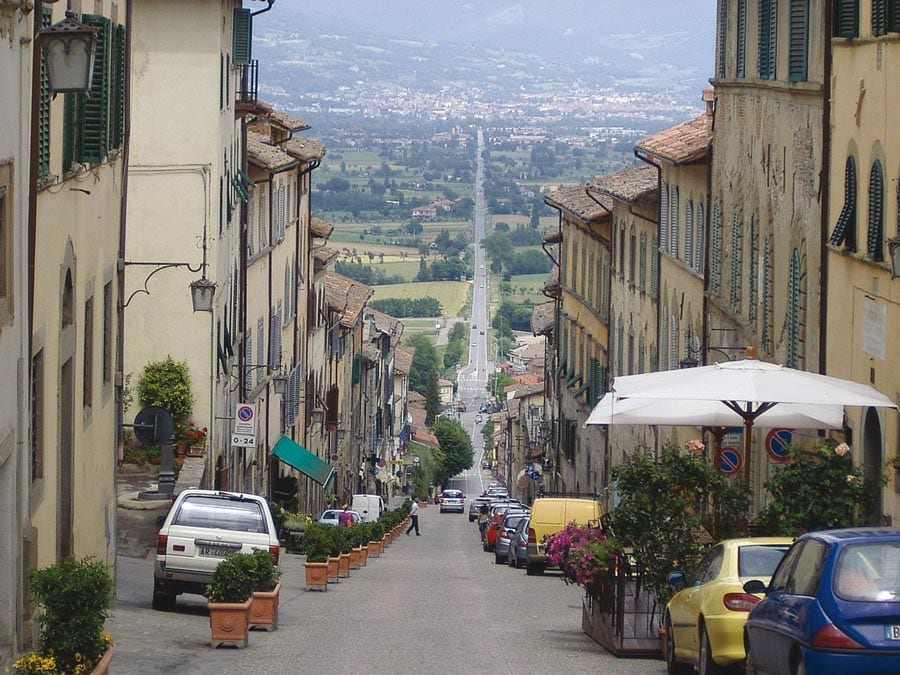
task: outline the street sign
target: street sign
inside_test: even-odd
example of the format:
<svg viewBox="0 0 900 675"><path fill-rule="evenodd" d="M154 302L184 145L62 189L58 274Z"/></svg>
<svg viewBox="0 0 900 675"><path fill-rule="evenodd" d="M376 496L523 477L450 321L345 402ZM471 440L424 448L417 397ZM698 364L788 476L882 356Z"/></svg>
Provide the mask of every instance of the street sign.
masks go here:
<svg viewBox="0 0 900 675"><path fill-rule="evenodd" d="M231 445L234 447L256 447L256 438L255 434L251 434L233 433L231 437Z"/></svg>
<svg viewBox="0 0 900 675"><path fill-rule="evenodd" d="M719 468L721 472L727 475L734 475L739 471L742 465L742 459L740 451L736 448L732 447L722 447L719 454Z"/></svg>
<svg viewBox="0 0 900 675"><path fill-rule="evenodd" d="M255 435L256 431L256 426L255 405L247 404L238 404L235 413L235 422L233 430L233 434L250 435Z"/></svg>
<svg viewBox="0 0 900 675"><path fill-rule="evenodd" d="M791 453L790 448L792 440L792 430L788 429L773 429L768 432L765 441L765 446L767 453L772 460L778 462L788 462L791 458Z"/></svg>

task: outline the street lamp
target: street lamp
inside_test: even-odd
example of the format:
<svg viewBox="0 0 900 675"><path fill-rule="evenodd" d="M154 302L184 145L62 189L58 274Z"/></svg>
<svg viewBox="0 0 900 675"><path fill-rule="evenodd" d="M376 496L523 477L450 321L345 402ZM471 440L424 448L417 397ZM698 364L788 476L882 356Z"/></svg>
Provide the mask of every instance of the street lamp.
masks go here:
<svg viewBox="0 0 900 675"><path fill-rule="evenodd" d="M191 290L193 310L195 312L199 311L212 312L215 292L216 284L204 276L188 284Z"/></svg>
<svg viewBox="0 0 900 675"><path fill-rule="evenodd" d="M63 20L40 32L41 49L47 72L48 88L52 94L63 93L83 93L90 90L92 79L94 59L97 41L96 29L76 21L74 12L67 10Z"/></svg>

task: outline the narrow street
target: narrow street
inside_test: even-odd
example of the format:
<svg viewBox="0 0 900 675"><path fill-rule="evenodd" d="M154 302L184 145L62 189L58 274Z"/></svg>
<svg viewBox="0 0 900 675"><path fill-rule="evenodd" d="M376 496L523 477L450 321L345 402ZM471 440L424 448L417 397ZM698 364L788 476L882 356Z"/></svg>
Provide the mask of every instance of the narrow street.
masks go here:
<svg viewBox="0 0 900 675"><path fill-rule="evenodd" d="M524 571L494 564L493 556L482 551L476 527L464 514L441 514L433 503L420 511L421 537L400 535L383 555L323 592L304 591L303 556L284 554L279 629L271 633L252 631L247 649L209 648L209 623L201 596L180 596L175 613L159 612L150 609L153 557L149 548L147 558L120 556L118 601L106 626L116 642L113 671L120 675L145 675L159 672L200 674L314 672L409 673L615 673L619 675L666 672L662 661L618 659L607 653L581 631L581 590L564 584L555 572L530 578ZM491 476L472 470L454 481L473 495Z"/></svg>

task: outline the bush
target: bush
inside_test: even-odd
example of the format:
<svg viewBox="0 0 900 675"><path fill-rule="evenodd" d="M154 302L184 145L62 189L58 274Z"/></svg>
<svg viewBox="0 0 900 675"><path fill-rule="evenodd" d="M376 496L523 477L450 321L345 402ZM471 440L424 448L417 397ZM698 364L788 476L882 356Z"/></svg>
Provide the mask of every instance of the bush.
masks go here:
<svg viewBox="0 0 900 675"><path fill-rule="evenodd" d="M301 544L302 550L305 553L307 562L326 562L334 547L334 543L331 531L340 528L333 528L328 526L324 526L314 522L311 522L305 527Z"/></svg>
<svg viewBox="0 0 900 675"><path fill-rule="evenodd" d="M253 581L253 591L272 591L276 586L281 575L281 570L275 565L272 553L266 550L258 549L252 555L255 563Z"/></svg>
<svg viewBox="0 0 900 675"><path fill-rule="evenodd" d="M106 564L92 558L85 558L79 561L65 557L56 564L42 569L29 570L28 583L35 600L43 609L39 617L40 633L37 646L40 657L55 659L55 672L66 673L84 670L88 672L100 659L111 643L110 637L102 630L112 602L113 583Z"/></svg>
<svg viewBox="0 0 900 675"><path fill-rule="evenodd" d="M252 554L242 553L235 553L227 557L219 563L211 576L210 580L205 589L205 595L210 602L217 603L242 603L247 601L252 595L257 572L257 562Z"/></svg>
<svg viewBox="0 0 900 675"><path fill-rule="evenodd" d="M158 406L167 410L177 424L187 418L192 413L193 399L189 370L186 362L175 362L170 355L165 360L147 363L144 368L138 384L138 397L141 403L146 406Z"/></svg>

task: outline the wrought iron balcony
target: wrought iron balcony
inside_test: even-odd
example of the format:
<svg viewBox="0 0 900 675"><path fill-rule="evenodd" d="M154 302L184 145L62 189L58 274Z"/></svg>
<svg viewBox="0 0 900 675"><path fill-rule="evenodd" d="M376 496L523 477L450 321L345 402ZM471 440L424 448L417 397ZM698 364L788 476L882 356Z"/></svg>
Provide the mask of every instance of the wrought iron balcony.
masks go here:
<svg viewBox="0 0 900 675"><path fill-rule="evenodd" d="M236 94L238 104L251 105L257 103L258 93L258 60L252 60L245 64L238 64L239 74L239 81Z"/></svg>

